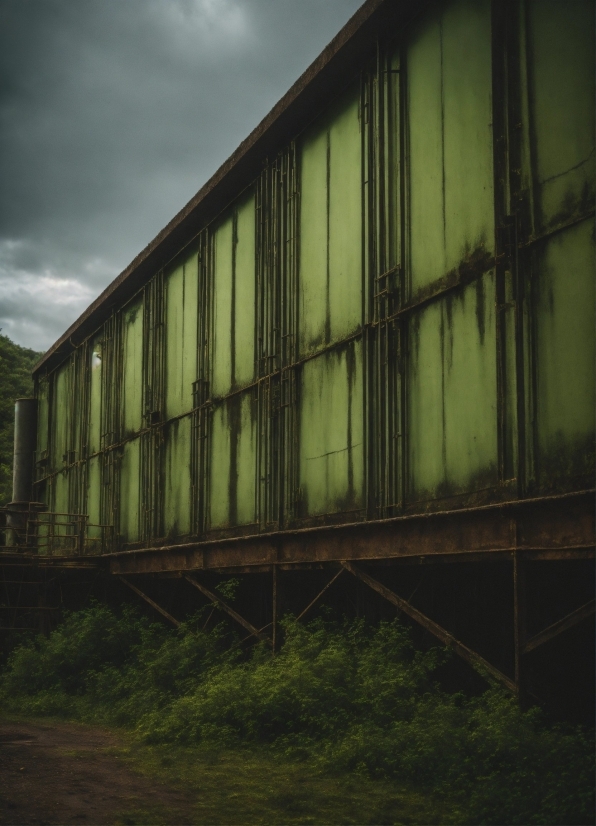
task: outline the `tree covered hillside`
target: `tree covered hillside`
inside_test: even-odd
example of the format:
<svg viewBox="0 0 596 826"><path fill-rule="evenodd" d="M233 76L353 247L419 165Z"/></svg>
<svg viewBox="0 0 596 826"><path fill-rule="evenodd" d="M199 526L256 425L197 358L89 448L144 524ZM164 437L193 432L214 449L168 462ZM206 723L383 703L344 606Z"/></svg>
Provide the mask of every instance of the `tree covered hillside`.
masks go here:
<svg viewBox="0 0 596 826"><path fill-rule="evenodd" d="M14 403L16 398L31 396L33 392L33 384L31 373L33 365L38 361L42 354L29 349L23 348L11 341L7 336L0 334L0 506L4 505L11 501L12 489L13 436L14 428Z"/></svg>

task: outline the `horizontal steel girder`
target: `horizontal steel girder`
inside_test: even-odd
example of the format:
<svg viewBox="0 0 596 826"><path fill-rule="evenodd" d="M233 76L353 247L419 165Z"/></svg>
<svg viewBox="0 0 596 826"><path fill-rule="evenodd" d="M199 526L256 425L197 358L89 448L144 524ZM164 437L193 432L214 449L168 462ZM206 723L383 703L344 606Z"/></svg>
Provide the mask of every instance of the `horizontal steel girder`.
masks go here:
<svg viewBox="0 0 596 826"><path fill-rule="evenodd" d="M470 509L401 517L386 520L328 527L312 528L127 551L104 557L112 574L161 573L172 571L249 569L262 570L264 566L278 565L283 567L324 564L346 560L416 560L448 558L459 561L508 557L516 550L525 554L530 559L562 559L594 556L594 491L586 491L577 494L498 504Z"/></svg>

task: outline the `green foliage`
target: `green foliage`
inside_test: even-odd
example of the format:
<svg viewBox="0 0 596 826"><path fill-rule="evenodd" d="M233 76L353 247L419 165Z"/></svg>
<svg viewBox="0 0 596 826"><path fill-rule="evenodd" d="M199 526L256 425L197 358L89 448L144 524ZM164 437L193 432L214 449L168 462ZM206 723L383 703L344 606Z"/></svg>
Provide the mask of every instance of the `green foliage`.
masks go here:
<svg viewBox="0 0 596 826"><path fill-rule="evenodd" d="M593 748L585 731L550 725L537 708L523 714L512 699L494 687L475 699L443 692L436 682L435 671L448 655L442 650L416 651L405 628L396 621L373 628L363 622L327 623L319 620L305 627L288 618L284 623L285 643L275 658L263 643L248 656L229 644L222 627L204 634L192 620L174 632L152 624L127 608L119 615L98 604L72 615L50 636L25 643L11 654L0 680L0 701L7 710L20 713L55 714L131 727L146 742L174 744L178 747L268 747L287 760L307 759L326 774L352 772L409 786L435 800L450 800L459 822L523 824L545 823L574 824L593 822Z"/></svg>
<svg viewBox="0 0 596 826"><path fill-rule="evenodd" d="M237 578L233 578L221 582L215 586L215 590L220 594L222 598L230 602L234 601L240 582Z"/></svg>
<svg viewBox="0 0 596 826"><path fill-rule="evenodd" d="M12 492L12 475L14 420L14 403L17 398L33 396L33 383L31 375L31 370L42 354L21 347L11 341L7 336L0 334L0 506L7 504L11 500Z"/></svg>

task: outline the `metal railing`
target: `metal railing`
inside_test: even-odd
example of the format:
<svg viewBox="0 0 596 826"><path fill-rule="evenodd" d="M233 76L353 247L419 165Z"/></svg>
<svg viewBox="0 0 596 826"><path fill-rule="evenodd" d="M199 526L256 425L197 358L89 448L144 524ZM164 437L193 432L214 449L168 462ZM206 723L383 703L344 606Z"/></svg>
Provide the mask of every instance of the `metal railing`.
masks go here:
<svg viewBox="0 0 596 826"><path fill-rule="evenodd" d="M44 511L30 507L26 510L18 509L8 506L3 509L6 524L0 528L0 534L4 533L4 543L0 545L0 551L37 553L41 556L74 556L99 555L111 551L113 542L113 526L89 523L89 515Z"/></svg>

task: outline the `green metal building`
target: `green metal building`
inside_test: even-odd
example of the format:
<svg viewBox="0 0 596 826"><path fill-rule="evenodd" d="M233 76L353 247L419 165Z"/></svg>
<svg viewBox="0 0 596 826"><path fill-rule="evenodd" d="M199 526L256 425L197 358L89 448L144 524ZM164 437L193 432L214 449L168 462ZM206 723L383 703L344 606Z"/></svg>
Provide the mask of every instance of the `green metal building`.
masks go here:
<svg viewBox="0 0 596 826"><path fill-rule="evenodd" d="M291 570L295 566L437 558L514 561L516 618L521 610L518 574L523 560L569 562L560 575L572 592L594 548L594 3L590 0L369 0L216 174L45 355L34 370L38 408L33 499L47 510L34 520L38 553L108 554L112 573ZM516 675L522 647L516 625Z"/></svg>

